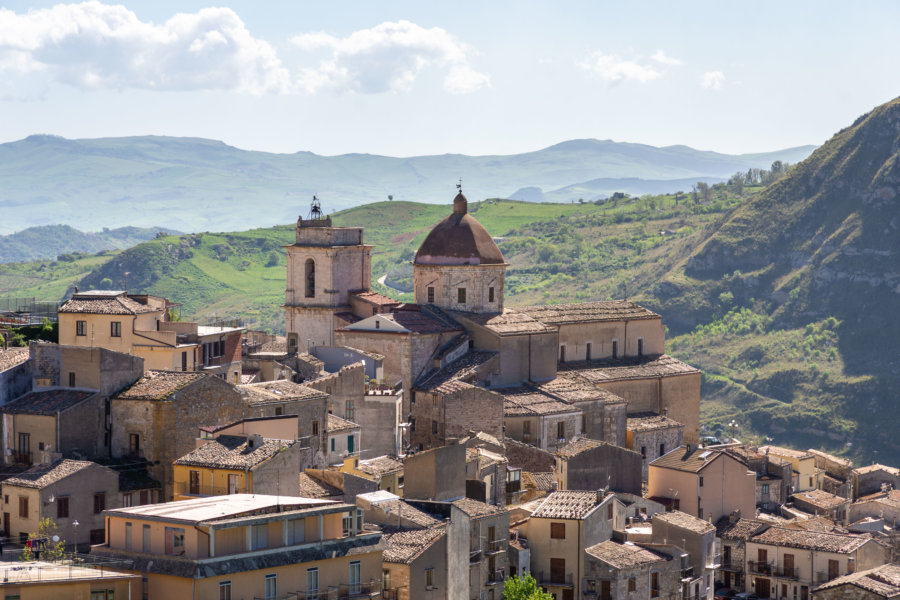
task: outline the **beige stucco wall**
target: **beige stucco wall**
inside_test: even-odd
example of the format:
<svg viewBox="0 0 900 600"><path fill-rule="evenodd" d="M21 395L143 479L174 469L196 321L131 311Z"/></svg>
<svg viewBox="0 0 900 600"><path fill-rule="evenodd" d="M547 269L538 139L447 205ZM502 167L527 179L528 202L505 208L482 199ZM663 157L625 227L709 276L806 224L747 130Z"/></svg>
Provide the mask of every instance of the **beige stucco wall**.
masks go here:
<svg viewBox="0 0 900 600"><path fill-rule="evenodd" d="M721 517L730 515L734 510L741 510L741 515L755 515L755 474L738 461L720 455L698 473L692 473L650 465L648 472L648 497L676 498L680 501L680 511L708 520L710 516L714 522ZM702 475L704 481L702 488L698 482ZM703 511L702 516L698 513L701 507Z"/></svg>
<svg viewBox="0 0 900 600"><path fill-rule="evenodd" d="M474 265L426 265L414 264L414 285L415 303L420 304L428 304L428 287L434 287L434 304L440 308L478 313L489 312L502 312L506 264ZM458 288L465 288L465 303L458 303ZM494 302L489 301L489 287L494 287Z"/></svg>
<svg viewBox="0 0 900 600"><path fill-rule="evenodd" d="M8 583L2 585L4 598L18 598L22 600L58 600L63 598L82 599L86 600L90 598L92 592L111 592L110 597L127 599L132 598L140 598L141 584L140 577L136 575L126 576L120 573L103 575L98 569L96 578L86 579L75 579L55 581L31 581L21 584ZM35 579L39 576L34 574Z"/></svg>
<svg viewBox="0 0 900 600"><path fill-rule="evenodd" d="M565 357L566 361L586 360L587 343L591 344L591 360L612 358L612 340L618 341L618 357L638 355L639 338L643 340L643 355L658 355L664 353L664 331L661 318L624 321L604 321L559 325L559 346L566 345Z"/></svg>

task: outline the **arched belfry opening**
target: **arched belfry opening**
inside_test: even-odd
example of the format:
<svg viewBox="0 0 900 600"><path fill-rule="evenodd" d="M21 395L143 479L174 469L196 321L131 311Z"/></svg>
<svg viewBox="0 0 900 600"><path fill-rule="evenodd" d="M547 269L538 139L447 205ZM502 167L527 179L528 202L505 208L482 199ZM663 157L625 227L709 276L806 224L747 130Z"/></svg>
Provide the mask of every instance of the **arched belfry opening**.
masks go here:
<svg viewBox="0 0 900 600"><path fill-rule="evenodd" d="M315 261L311 258L305 262L305 297L310 298L315 296Z"/></svg>

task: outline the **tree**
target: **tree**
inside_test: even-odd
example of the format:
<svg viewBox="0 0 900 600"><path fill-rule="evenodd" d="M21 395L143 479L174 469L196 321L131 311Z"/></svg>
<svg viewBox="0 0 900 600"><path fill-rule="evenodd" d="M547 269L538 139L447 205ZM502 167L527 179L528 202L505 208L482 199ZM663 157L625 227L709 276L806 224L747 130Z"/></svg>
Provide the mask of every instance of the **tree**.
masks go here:
<svg viewBox="0 0 900 600"><path fill-rule="evenodd" d="M514 575L505 580L503 594L502 596L503 600L553 600L554 597L538 588L536 580L529 574L522 578Z"/></svg>
<svg viewBox="0 0 900 600"><path fill-rule="evenodd" d="M29 534L28 539L32 544L27 544L20 557L20 561L28 561L41 560L50 562L60 560L64 554L65 541L59 535L59 531L55 522L48 518L44 518L39 521L39 527L37 532L33 532Z"/></svg>

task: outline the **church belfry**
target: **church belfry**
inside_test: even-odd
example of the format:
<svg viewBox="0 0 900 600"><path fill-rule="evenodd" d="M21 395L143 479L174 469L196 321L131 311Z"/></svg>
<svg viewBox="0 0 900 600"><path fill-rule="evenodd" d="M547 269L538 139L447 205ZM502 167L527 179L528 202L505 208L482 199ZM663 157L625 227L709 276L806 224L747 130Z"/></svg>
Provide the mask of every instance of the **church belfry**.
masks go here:
<svg viewBox="0 0 900 600"><path fill-rule="evenodd" d="M371 278L371 246L363 245L363 227L333 227L330 216L323 216L318 200L315 196L307 219L301 218L297 221L295 243L285 246L287 255L287 283L285 309L288 352L304 352L315 346L333 346L334 313L350 310L349 294L369 290Z"/></svg>

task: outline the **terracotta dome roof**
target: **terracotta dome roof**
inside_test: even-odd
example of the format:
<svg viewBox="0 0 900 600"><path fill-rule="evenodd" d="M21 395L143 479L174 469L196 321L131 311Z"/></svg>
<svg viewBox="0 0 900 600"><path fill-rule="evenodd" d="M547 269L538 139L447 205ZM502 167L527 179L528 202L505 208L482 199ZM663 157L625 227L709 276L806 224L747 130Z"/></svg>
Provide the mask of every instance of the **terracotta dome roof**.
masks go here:
<svg viewBox="0 0 900 600"><path fill-rule="evenodd" d="M422 243L415 256L414 264L433 265L455 265L504 264L505 260L500 250L487 230L473 217L467 213L467 200L460 192L454 200L453 213L435 226Z"/></svg>

